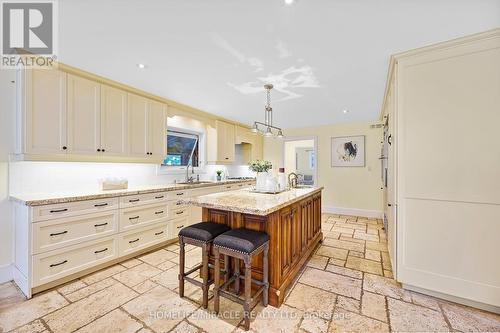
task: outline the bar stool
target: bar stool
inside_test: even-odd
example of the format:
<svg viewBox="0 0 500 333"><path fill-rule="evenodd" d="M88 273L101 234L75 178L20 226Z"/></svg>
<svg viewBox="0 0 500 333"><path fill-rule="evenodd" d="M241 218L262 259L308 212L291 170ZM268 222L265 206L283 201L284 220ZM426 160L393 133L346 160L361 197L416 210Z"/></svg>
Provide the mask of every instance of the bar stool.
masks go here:
<svg viewBox="0 0 500 333"><path fill-rule="evenodd" d="M220 296L224 297L243 305L244 311L245 330L249 330L250 324L250 310L259 299L257 298L262 295L262 301L264 306L268 306L268 293L269 289L268 274L268 263L269 237L267 233L240 228L228 231L216 237L213 242L215 261L214 266L219 267L220 254L231 257L235 259L235 273L220 286L220 272L216 268L214 271L214 309L217 314L219 311ZM251 262L253 257L261 253L263 251L263 279L260 281L251 278L252 270ZM240 288L240 277L245 283L244 298L239 298ZM245 276L240 276L240 259L244 260L245 268ZM251 290L252 282L260 286L256 292L252 297ZM225 289L234 281L235 283L235 294Z"/></svg>
<svg viewBox="0 0 500 333"><path fill-rule="evenodd" d="M180 260L179 265L179 296L184 298L184 281L187 281L197 286L202 288L203 294L202 304L204 308L208 308L208 295L209 287L213 282L213 280L209 280L209 256L211 245L215 237L231 229L227 225L209 222L201 222L184 228L179 231ZM202 263L191 269L187 272L185 272L185 244L190 244L202 248ZM201 268L202 282L188 276ZM224 268L225 281L228 277L228 270L229 264L226 256L225 258L225 270ZM214 270L220 275L218 264Z"/></svg>

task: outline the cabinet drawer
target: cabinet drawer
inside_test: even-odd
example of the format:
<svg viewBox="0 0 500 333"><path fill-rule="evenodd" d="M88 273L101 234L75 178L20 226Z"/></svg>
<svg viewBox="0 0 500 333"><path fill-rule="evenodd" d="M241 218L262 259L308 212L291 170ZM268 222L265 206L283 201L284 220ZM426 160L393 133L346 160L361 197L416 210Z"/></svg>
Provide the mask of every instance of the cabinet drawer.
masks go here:
<svg viewBox="0 0 500 333"><path fill-rule="evenodd" d="M190 210L188 206L183 206L185 207L175 209L169 211L169 218L174 219L190 216L189 215Z"/></svg>
<svg viewBox="0 0 500 333"><path fill-rule="evenodd" d="M168 201L168 207L170 212L177 209L186 207L188 207L179 200Z"/></svg>
<svg viewBox="0 0 500 333"><path fill-rule="evenodd" d="M118 229L118 219L119 215L117 210L108 211L60 219L39 222L32 224L33 246L33 254L44 252L79 243L111 235L115 233Z"/></svg>
<svg viewBox="0 0 500 333"><path fill-rule="evenodd" d="M120 256L124 256L134 252L142 249L170 239L169 230L169 226L168 222L161 223L120 234L119 246L119 250Z"/></svg>
<svg viewBox="0 0 500 333"><path fill-rule="evenodd" d="M170 239L172 239L178 237L178 234L181 229L189 225L189 221L187 217L183 217L185 218L181 218L173 220L170 222L172 226L171 231Z"/></svg>
<svg viewBox="0 0 500 333"><path fill-rule="evenodd" d="M84 243L69 247L33 256L33 287L41 285L88 268L104 263L117 257L117 243L115 238L112 236L106 238Z"/></svg>
<svg viewBox="0 0 500 333"><path fill-rule="evenodd" d="M61 218L97 212L118 209L118 198L107 198L100 200L90 200L65 203L50 205L38 206L33 208L33 222Z"/></svg>
<svg viewBox="0 0 500 333"><path fill-rule="evenodd" d="M119 230L124 231L134 229L145 225L152 224L158 222L167 218L169 214L168 204L166 202L160 204L128 208L120 210L120 226Z"/></svg>
<svg viewBox="0 0 500 333"><path fill-rule="evenodd" d="M165 202L167 199L167 192L160 192L156 193L151 193L126 196L120 198L120 208L124 208L144 205L157 203L161 202Z"/></svg>
<svg viewBox="0 0 500 333"><path fill-rule="evenodd" d="M185 198L190 196L191 192L190 190L181 190L177 191L173 191L167 192L167 196L168 200L173 200Z"/></svg>

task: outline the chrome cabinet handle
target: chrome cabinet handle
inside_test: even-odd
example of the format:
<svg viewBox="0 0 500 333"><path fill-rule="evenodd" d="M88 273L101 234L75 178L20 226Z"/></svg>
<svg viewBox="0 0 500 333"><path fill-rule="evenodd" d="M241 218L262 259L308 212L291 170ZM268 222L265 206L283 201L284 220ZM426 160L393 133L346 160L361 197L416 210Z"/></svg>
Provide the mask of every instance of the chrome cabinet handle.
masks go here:
<svg viewBox="0 0 500 333"><path fill-rule="evenodd" d="M103 223L99 224L95 224L94 227L99 227L108 225L108 223Z"/></svg>
<svg viewBox="0 0 500 333"><path fill-rule="evenodd" d="M62 231L64 232L52 233L51 232L50 236L55 236L65 234L69 232L67 231Z"/></svg>
<svg viewBox="0 0 500 333"><path fill-rule="evenodd" d="M101 253L107 251L108 249L109 248L105 248L105 249L94 251L95 254Z"/></svg>
<svg viewBox="0 0 500 333"><path fill-rule="evenodd" d="M50 213L55 213L68 211L68 209L66 208L62 209L56 210L50 210Z"/></svg>
<svg viewBox="0 0 500 333"><path fill-rule="evenodd" d="M135 243L136 242L140 240L138 237L137 239L130 241L129 240L129 244Z"/></svg>
<svg viewBox="0 0 500 333"><path fill-rule="evenodd" d="M55 267L61 265L62 265L68 262L68 260L65 260L59 263L49 265L51 266L49 267Z"/></svg>

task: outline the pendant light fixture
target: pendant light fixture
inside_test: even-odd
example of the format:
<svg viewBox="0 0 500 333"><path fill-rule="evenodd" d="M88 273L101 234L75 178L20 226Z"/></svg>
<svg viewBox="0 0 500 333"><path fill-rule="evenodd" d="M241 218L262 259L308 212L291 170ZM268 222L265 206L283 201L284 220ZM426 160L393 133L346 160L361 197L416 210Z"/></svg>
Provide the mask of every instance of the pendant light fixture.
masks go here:
<svg viewBox="0 0 500 333"><path fill-rule="evenodd" d="M267 102L265 108L265 123L255 121L253 126L251 130L254 133L262 133L266 137L271 137L275 136L278 138L282 138L284 137L282 129L273 125L273 118L270 93L273 88L273 84L265 84L264 87L266 89L267 97ZM261 131L260 127L263 127Z"/></svg>

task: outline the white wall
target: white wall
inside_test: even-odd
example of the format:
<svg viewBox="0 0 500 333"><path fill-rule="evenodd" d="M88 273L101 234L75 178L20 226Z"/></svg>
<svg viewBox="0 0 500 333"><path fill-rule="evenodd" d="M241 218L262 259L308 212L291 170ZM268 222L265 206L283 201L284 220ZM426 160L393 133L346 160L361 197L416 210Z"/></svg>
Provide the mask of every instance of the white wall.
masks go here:
<svg viewBox="0 0 500 333"><path fill-rule="evenodd" d="M0 283L7 281L11 279L11 272L10 265L12 261L12 235L12 223L11 206L8 197L9 190L8 173L8 164L9 152L13 150L15 142L14 130L15 120L14 116L15 104L15 86L11 81L15 81L15 71L0 69L0 74Z"/></svg>
<svg viewBox="0 0 500 333"><path fill-rule="evenodd" d="M296 161L296 148L303 147L309 147L314 148L314 140L297 140L295 141L284 141L285 146L284 149L285 150L284 155L285 160L283 165L287 174L291 172L297 172L296 167L297 166Z"/></svg>
<svg viewBox="0 0 500 333"><path fill-rule="evenodd" d="M286 129L285 136L291 137L317 136L317 145L318 185L325 187L323 194L323 210L325 211L366 216L381 216L382 210L381 169L379 157L382 138L382 129L371 129L369 123L354 123L350 124L329 125L317 127L294 129ZM348 136L365 134L366 167L331 167L331 137ZM272 162L275 170L283 164L283 141L271 138L264 141L264 159Z"/></svg>

